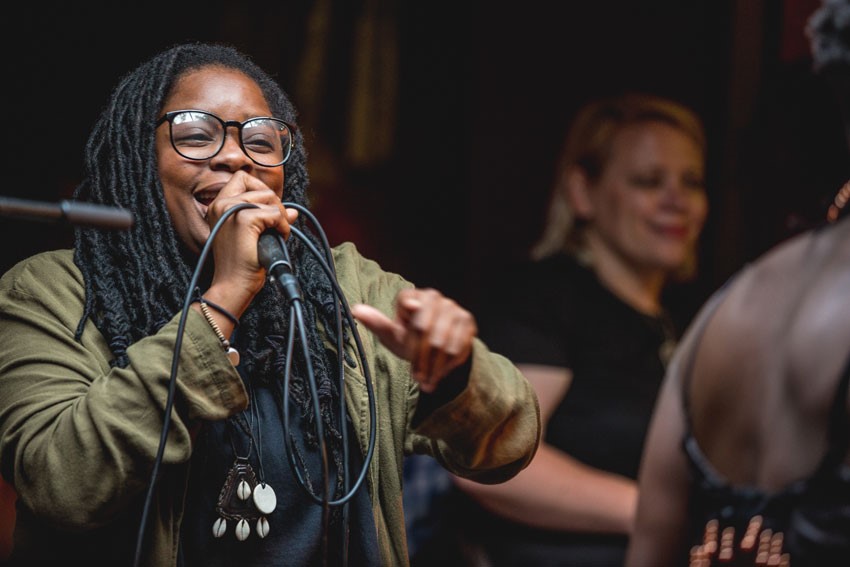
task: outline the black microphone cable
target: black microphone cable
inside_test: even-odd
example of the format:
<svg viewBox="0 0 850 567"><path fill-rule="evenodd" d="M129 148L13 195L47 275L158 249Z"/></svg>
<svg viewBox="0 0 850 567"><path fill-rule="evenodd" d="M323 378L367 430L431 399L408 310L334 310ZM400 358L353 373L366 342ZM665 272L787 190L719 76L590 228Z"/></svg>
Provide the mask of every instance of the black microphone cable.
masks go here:
<svg viewBox="0 0 850 567"><path fill-rule="evenodd" d="M326 507L343 505L343 557L347 557L349 540L348 535L348 503L361 486L367 474L374 453L377 426L376 419L377 411L373 385L364 348L346 298L337 281L331 249L324 230L316 217L306 208L296 203L284 202L284 207L296 209L310 220L322 241L323 254L307 234L292 225L291 233L303 243L313 255L332 285L337 300L334 304L337 326L338 390L340 394L340 419L343 442L343 479L345 495L336 500L330 501L319 498L309 487L298 470L294 458L294 450L289 450L287 454L293 473L307 494L317 503ZM343 312L355 342L366 385L370 419L369 441L361 469L353 487L349 488L349 452L344 390L344 336L342 330L342 314ZM288 432L289 413L289 404L284 400L284 426ZM288 262L288 252L281 236L277 233L276 236ZM292 351L288 350L287 361L291 360ZM294 439L287 434L292 448ZM288 388L285 384L284 394L288 396ZM290 337L294 327L290 323ZM291 350L292 342L291 337L288 345Z"/></svg>
<svg viewBox="0 0 850 567"><path fill-rule="evenodd" d="M283 237L277 233L265 233L261 238L276 240L281 254L268 253L264 260L271 278L276 263L285 264L285 268L277 273L285 277L278 280L278 284L292 306L288 331L286 363L283 384L283 425L288 443L286 454L293 475L307 495L323 508L323 537L327 538L329 515L329 507L343 505L343 558L347 558L348 550L349 502L357 492L365 479L374 451L377 427L376 419L377 411L372 381L365 352L346 298L336 279L331 248L319 221L309 210L299 204L284 202L284 207L296 209L310 220L322 240L323 254L306 234L292 225L291 233L301 241L313 255L332 285L337 300L334 304L337 326L338 390L340 394L339 418L343 443L343 463L342 470L344 495L336 500L329 500L329 474L327 466L327 450L318 402L318 392L315 382L315 377L309 358L309 346L304 324L300 293L293 291L293 276L290 272L293 266ZM294 334L297 327L307 363L308 381L316 416L317 435L321 441L324 481L322 497L313 492L296 463L294 438L289 432L289 384L294 348ZM344 383L344 336L342 330L342 311L352 332L366 383L370 415L369 441L363 463L354 486L349 488L349 469L350 465ZM261 246L270 247L271 243L267 240ZM347 559L343 559L343 565L347 564Z"/></svg>
<svg viewBox="0 0 850 567"><path fill-rule="evenodd" d="M334 506L347 503L356 492L365 478L373 454L376 441L376 419L377 411L372 380L364 348L346 298L337 281L331 249L324 230L316 217L305 207L296 203L284 202L285 207L295 209L308 218L321 238L324 251L324 255L305 233L293 226L291 231L312 253L325 273L339 302L334 304L337 323L337 340L339 391L344 394L344 343L341 312L345 314L346 322L351 330L366 383L370 417L369 441L363 465L354 486L344 497L329 503ZM348 456L347 427L342 427L342 434L345 441L343 446L346 471L348 470ZM346 413L344 395L340 395L340 411L342 416ZM344 480L347 488L347 475Z"/></svg>
<svg viewBox="0 0 850 567"><path fill-rule="evenodd" d="M321 262L321 256L306 235L301 234L297 235L304 244L309 247L331 282L336 282L336 275L330 243L321 224L309 209L297 203L291 202L284 202L285 207L293 208L308 219L321 239L325 262ZM334 310L336 326L337 347L338 389L341 394L339 398L339 411L340 419L343 424L346 413L344 390L344 341L340 303L345 301L344 295L333 290L341 302L334 301ZM349 515L350 509L347 503L342 506L342 552L343 564L346 565L349 551L350 530ZM341 429L343 453L342 461L344 470L349 471L349 452L348 427L344 425ZM346 473L343 478L343 492L349 492L349 477ZM375 440L371 437L368 451L370 456L365 462L370 463ZM374 424L375 411L370 411L370 425ZM372 402L374 398L370 393L367 398ZM365 357L361 357L361 361L365 366Z"/></svg>
<svg viewBox="0 0 850 567"><path fill-rule="evenodd" d="M322 507L322 541L323 565L327 565L329 523L330 519L330 472L328 462L327 440L324 433L318 389L310 356L310 347L304 320L301 291L292 269L292 263L285 241L279 233L272 230L263 232L258 241L258 253L260 264L266 268L268 279L276 281L290 305L290 315L288 329L286 359L282 389L282 403L284 436L288 443L285 448L292 474L304 491ZM314 424L320 451L322 473L321 477L323 490L321 498L313 494L295 461L296 450L295 439L291 434L289 425L290 419L289 407L290 383L296 331L297 330L304 355L307 377L306 381L310 392L315 419ZM347 463L339 474L347 479ZM343 428L345 427L345 415L341 414L340 418ZM340 396L344 397L344 392L340 391Z"/></svg>
<svg viewBox="0 0 850 567"><path fill-rule="evenodd" d="M376 419L377 411L371 374L369 370L362 341L357 331L356 325L345 297L335 278L329 264L320 259L319 263L328 275L345 314L347 323L351 329L361 363L368 394L370 420L369 441L363 465L354 486L349 491L345 496L336 500L329 502L330 505L339 505L347 503L353 496L365 478L368 471L368 465L372 458L376 441ZM291 227L292 234L304 242L317 258L321 257L318 250L305 234L295 227ZM340 360L343 360L343 345L338 349ZM340 373L340 386L344 387L344 374ZM315 501L319 501L315 495L308 491ZM339 339L341 345L343 339Z"/></svg>
<svg viewBox="0 0 850 567"><path fill-rule="evenodd" d="M143 508L137 539L133 566L139 566L143 541L150 507L166 444L168 431L170 427L171 415L176 388L176 377L185 328L187 314L194 297L194 291L204 264L214 239L224 222L231 216L240 210L247 208L255 208L256 205L249 203L240 203L227 210L214 226L202 250L194 272L190 281L184 301L183 309L178 324L169 382L169 388L164 413L162 430L159 446L153 467Z"/></svg>

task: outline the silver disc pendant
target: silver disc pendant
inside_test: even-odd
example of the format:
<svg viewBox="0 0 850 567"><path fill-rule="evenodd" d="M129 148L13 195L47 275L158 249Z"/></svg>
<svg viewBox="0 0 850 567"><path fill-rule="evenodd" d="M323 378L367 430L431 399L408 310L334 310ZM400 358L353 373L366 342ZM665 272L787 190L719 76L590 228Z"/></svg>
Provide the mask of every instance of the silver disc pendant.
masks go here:
<svg viewBox="0 0 850 567"><path fill-rule="evenodd" d="M244 541L249 536L250 532L250 527L248 523L245 519L240 519L236 526L235 531L236 538L240 541Z"/></svg>
<svg viewBox="0 0 850 567"><path fill-rule="evenodd" d="M270 514L276 509L276 495L271 486L265 483L260 483L254 488L253 495L253 500L256 507L262 514Z"/></svg>
<svg viewBox="0 0 850 567"><path fill-rule="evenodd" d="M255 530L257 534L260 538L265 538L268 534L270 529L268 520L265 516L261 516L258 520L256 525Z"/></svg>
<svg viewBox="0 0 850 567"><path fill-rule="evenodd" d="M227 526L225 518L219 517L215 522L213 528L213 534L215 538L220 538L225 534Z"/></svg>

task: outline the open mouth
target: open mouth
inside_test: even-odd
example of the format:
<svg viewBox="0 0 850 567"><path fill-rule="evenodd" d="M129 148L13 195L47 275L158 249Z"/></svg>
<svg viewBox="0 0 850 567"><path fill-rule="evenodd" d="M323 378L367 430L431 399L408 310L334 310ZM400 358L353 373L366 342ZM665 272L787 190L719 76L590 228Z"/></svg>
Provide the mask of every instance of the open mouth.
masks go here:
<svg viewBox="0 0 850 567"><path fill-rule="evenodd" d="M193 196L197 202L206 207L214 200L217 195L217 192L209 191L202 191L194 194Z"/></svg>
<svg viewBox="0 0 850 567"><path fill-rule="evenodd" d="M218 191L200 191L192 195L198 205L199 211L204 218L206 218L209 205L212 203L218 194Z"/></svg>

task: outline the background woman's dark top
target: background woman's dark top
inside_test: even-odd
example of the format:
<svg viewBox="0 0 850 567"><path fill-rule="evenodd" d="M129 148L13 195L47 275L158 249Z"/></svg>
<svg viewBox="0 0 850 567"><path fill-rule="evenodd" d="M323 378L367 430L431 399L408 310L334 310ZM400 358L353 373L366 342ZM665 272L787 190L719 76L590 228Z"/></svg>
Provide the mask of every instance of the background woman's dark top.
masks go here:
<svg viewBox="0 0 850 567"><path fill-rule="evenodd" d="M545 436L546 442L588 465L635 479L651 414L665 369L662 358L669 356L675 335L668 317L650 317L635 310L603 287L592 271L569 256L561 255L516 266L486 300L481 314L480 335L490 347L502 352L518 364L537 364L570 368L574 376L567 394L551 416ZM460 524L475 531L466 535L485 546L494 565L622 565L627 541L626 536L540 530L493 516L470 502L468 512L474 518Z"/></svg>

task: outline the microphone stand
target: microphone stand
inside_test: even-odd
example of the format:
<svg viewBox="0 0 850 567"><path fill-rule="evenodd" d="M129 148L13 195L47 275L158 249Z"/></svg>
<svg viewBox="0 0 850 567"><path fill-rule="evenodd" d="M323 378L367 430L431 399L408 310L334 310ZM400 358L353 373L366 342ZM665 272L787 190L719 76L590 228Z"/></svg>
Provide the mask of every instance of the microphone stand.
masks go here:
<svg viewBox="0 0 850 567"><path fill-rule="evenodd" d="M112 230L126 230L133 226L134 219L132 212L124 208L102 205L70 200L63 200L56 203L50 203L5 197L0 196L0 216L14 217L53 222L64 222L74 225L82 225Z"/></svg>

